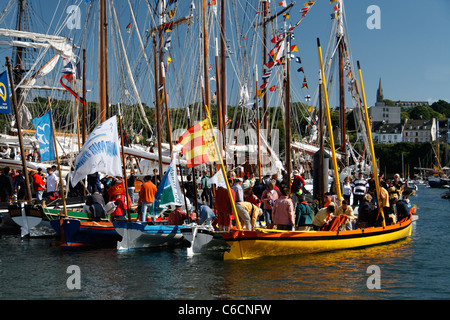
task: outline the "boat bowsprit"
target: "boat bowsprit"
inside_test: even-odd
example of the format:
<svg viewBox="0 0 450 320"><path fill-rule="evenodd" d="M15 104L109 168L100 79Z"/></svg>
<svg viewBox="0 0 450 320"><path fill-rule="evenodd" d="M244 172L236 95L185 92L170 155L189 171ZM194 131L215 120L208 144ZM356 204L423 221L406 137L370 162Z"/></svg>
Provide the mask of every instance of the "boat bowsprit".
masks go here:
<svg viewBox="0 0 450 320"><path fill-rule="evenodd" d="M223 239L230 245L230 251L224 253L224 260L236 260L251 259L266 256L295 255L354 248L382 244L399 240L409 237L411 235L412 219L410 218L394 225L390 225L385 227L374 227L349 231L287 231L263 229L259 229L255 231L234 231L222 234Z"/></svg>
<svg viewBox="0 0 450 320"><path fill-rule="evenodd" d="M200 225L187 225L181 227L181 231L185 239L189 242L189 246L187 249L187 255L191 256L195 254L200 253L211 251L222 251L229 250L228 244L223 240L222 235L223 232L214 231L210 226Z"/></svg>

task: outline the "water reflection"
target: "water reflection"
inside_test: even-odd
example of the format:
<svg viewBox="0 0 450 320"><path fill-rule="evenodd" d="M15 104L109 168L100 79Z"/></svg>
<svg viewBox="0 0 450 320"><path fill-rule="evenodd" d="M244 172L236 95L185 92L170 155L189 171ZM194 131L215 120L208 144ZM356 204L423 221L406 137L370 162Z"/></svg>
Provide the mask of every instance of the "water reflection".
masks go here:
<svg viewBox="0 0 450 320"><path fill-rule="evenodd" d="M411 258L411 240L405 240L385 245L352 250L347 250L298 256L287 256L264 258L254 260L227 262L223 264L224 282L219 284L220 292L211 292L219 296L222 292L227 291L237 298L254 299L301 299L316 299L325 297L329 299L366 299L374 297L381 298L389 298L393 295L390 292L392 287L403 285L405 278L390 278L389 274L396 269L398 262L402 263ZM366 272L369 265L377 265L381 268L382 284L381 290L372 291L368 289L366 283L369 276Z"/></svg>

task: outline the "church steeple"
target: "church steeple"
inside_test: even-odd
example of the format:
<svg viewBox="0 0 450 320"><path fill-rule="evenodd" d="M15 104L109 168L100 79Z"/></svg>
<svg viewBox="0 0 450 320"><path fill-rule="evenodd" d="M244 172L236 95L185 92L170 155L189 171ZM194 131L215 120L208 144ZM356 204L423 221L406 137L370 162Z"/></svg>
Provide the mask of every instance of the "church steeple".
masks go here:
<svg viewBox="0 0 450 320"><path fill-rule="evenodd" d="M376 102L378 103L382 103L384 99L384 98L381 82L381 78L380 76L379 83L379 88L377 90L377 95Z"/></svg>

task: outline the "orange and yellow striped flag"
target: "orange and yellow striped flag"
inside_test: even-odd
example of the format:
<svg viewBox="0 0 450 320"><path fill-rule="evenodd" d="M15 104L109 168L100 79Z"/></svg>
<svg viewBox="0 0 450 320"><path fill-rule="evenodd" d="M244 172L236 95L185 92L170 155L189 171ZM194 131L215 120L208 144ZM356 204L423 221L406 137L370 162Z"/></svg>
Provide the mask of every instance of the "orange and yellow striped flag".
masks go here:
<svg viewBox="0 0 450 320"><path fill-rule="evenodd" d="M210 126L207 119L205 119L190 128L182 135L178 138L178 143L182 144L182 152L186 158L188 168L194 167L203 163L207 163L214 162L219 160L219 156L216 151L214 144L214 137Z"/></svg>

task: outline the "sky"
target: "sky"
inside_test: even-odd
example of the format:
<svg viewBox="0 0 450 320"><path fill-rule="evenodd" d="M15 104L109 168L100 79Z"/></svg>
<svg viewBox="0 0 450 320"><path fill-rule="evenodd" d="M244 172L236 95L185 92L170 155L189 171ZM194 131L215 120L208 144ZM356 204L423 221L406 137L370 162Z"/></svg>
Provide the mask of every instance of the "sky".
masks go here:
<svg viewBox="0 0 450 320"><path fill-rule="evenodd" d="M431 103L440 99L450 101L450 20L447 15L450 10L450 0L440 0L421 1L415 0L346 0L344 4L351 50L354 65L356 68L356 60L360 61L368 106L374 105L379 81L381 79L385 98L390 100L427 101ZM323 52L328 42L332 21L330 17L334 4L330 4L328 0L317 0L315 4L295 32L294 44L298 45L310 91L303 90L301 94L313 94L317 83L317 75L319 68L316 39L320 38ZM61 1L47 0L44 8L39 8L39 15L49 22L52 18L52 11ZM367 12L368 8L374 5L379 8L380 29L369 29L366 22L372 18L372 12ZM291 11L291 23L295 23L300 17L299 11L303 6L304 1L297 1ZM301 86L303 74L294 75L294 85ZM271 0L274 10L282 10L276 6L277 0ZM0 58L3 66L5 52L0 50ZM2 1L0 7L2 11L8 1ZM82 11L82 20L87 13Z"/></svg>
<svg viewBox="0 0 450 320"><path fill-rule="evenodd" d="M368 106L375 104L376 98L376 91L381 77L384 97L391 100L422 101L450 100L450 20L447 15L450 10L450 1L442 0L419 1L415 0L376 1L372 0L347 0L344 4L353 59L360 61ZM304 27L312 21L312 27L301 31L308 34L318 30L323 44L328 38L323 26L318 17L323 11L331 11L329 1L322 1L318 0L311 10ZM381 29L368 29L367 22L373 12L367 13L367 8L372 5L377 5L380 10ZM312 52L315 45L310 36L301 44L304 52Z"/></svg>

